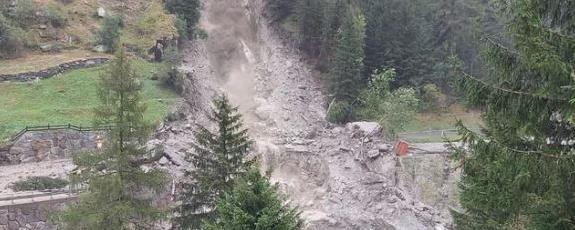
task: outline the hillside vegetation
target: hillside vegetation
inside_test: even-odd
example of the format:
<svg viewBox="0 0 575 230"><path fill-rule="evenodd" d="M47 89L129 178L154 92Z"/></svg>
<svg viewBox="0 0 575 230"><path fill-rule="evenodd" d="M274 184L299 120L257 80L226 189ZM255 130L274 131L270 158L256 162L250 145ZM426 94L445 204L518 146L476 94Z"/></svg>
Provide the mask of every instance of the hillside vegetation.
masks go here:
<svg viewBox="0 0 575 230"><path fill-rule="evenodd" d="M17 1L3 1L0 5L0 34L6 38L0 41L0 58L7 59L22 57L30 53L47 52L53 53L68 49L75 49L90 50L104 43L102 35L111 31L104 31L106 22L112 19L118 19L118 36L112 38L121 40L124 45L141 56L147 55L147 50L155 45L157 40L178 38L178 32L176 26L176 16L168 13L163 7L163 2L159 0L133 0L128 4L124 4L119 0L100 1L96 0L19 0ZM103 47L95 50L104 51L111 51L115 47Z"/></svg>

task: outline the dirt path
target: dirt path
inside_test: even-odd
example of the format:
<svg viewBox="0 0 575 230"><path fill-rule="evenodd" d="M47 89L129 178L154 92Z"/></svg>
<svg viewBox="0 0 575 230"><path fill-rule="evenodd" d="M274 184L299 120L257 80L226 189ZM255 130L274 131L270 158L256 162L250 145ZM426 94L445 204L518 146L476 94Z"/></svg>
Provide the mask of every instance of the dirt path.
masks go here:
<svg viewBox="0 0 575 230"><path fill-rule="evenodd" d="M186 164L183 159L192 138L193 123L206 124L203 114L209 107L210 99L215 93L222 92L226 93L244 116L244 120L255 143L255 152L262 161L262 170L271 172L271 179L278 184L281 192L300 209L309 229L442 229L444 221L436 211L413 199L398 180L395 156L388 151L389 147L375 133L365 132L352 126L344 127L335 126L325 121L324 96L319 83L297 52L282 42L261 15L263 3L259 0L228 0L206 1L200 25L208 32L208 39L194 42L186 52L185 65L181 68L189 73L188 90L185 97L188 103L176 113L178 119L168 124L158 132L156 142L164 144L167 152L175 162L180 162L180 166L166 167L179 176Z"/></svg>

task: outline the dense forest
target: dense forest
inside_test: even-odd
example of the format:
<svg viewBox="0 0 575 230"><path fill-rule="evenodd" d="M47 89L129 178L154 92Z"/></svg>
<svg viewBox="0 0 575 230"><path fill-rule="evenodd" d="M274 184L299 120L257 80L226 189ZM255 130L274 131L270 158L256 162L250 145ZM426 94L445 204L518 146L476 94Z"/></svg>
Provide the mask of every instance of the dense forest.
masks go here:
<svg viewBox="0 0 575 230"><path fill-rule="evenodd" d="M300 0L295 2L284 0L270 0L268 6L272 19L292 32L299 41L300 47L314 62L318 70L326 73L334 102L330 108L332 120L342 122L362 118L365 113L360 111L365 97L361 96L368 87L376 72L394 69L395 77L390 83L391 89L412 88L415 96L428 104L436 104L437 99L446 95L455 96L449 81L450 67L449 57L454 56L461 60L466 71L479 76L484 76L483 62L479 57L483 37L501 37L502 27L493 6L487 1L475 0L446 0L438 1L416 0L375 0L345 1ZM424 109L433 109L434 105Z"/></svg>

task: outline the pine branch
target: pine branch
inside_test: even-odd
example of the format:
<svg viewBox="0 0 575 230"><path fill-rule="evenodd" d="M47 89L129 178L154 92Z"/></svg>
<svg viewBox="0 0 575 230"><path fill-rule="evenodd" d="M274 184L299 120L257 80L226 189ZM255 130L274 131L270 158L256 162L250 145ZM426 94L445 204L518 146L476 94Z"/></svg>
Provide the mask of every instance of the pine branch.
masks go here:
<svg viewBox="0 0 575 230"><path fill-rule="evenodd" d="M571 154L567 155L561 155L535 150L521 150L513 148L508 147L494 139L490 139L482 137L465 126L459 121L457 125L460 134L463 136L462 141L468 144L471 143L477 145L479 140L484 144L493 144L498 148L508 152L520 154L541 156L543 157L557 159L571 159L575 157L575 155ZM449 142L450 148L455 149L462 149L459 147L455 146L454 142Z"/></svg>
<svg viewBox="0 0 575 230"><path fill-rule="evenodd" d="M532 97L546 100L553 101L568 102L569 100L570 99L563 98L559 98L541 95L531 93L527 92L513 90L493 85L486 82L473 76L462 71L461 70L461 75L468 79L472 80L483 85L483 86L503 92L517 95L524 96Z"/></svg>

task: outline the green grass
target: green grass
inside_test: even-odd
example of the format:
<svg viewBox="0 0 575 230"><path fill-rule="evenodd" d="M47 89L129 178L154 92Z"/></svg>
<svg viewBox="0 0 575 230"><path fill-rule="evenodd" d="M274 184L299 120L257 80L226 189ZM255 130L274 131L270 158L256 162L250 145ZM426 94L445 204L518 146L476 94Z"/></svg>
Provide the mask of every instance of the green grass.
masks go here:
<svg viewBox="0 0 575 230"><path fill-rule="evenodd" d="M404 132L399 134L399 137L405 140L416 143L420 143L441 142L445 141L444 137L439 134L442 132L424 133L418 133L418 132L434 130L446 130L455 129L455 125L458 120L461 120L468 128L475 129L481 127L482 123L481 115L480 111L466 110L463 105L458 104L454 104L446 111L438 113L421 113L417 115L415 120L408 124ZM447 140L456 140L460 137L456 133L450 132L445 133Z"/></svg>
<svg viewBox="0 0 575 230"><path fill-rule="evenodd" d="M97 91L98 76L105 70L106 66L104 66L74 71L35 83L30 82L20 83L0 83L0 130L0 141L14 134L26 126L67 124L69 123L77 125L88 126L92 124L93 116L93 110L99 103ZM177 95L169 89L163 87L160 82L149 80L151 75L160 65L138 60L133 62L133 66L142 77L144 86L142 94L143 101L147 104L145 119L151 122L159 121L164 117L171 105L175 102Z"/></svg>

